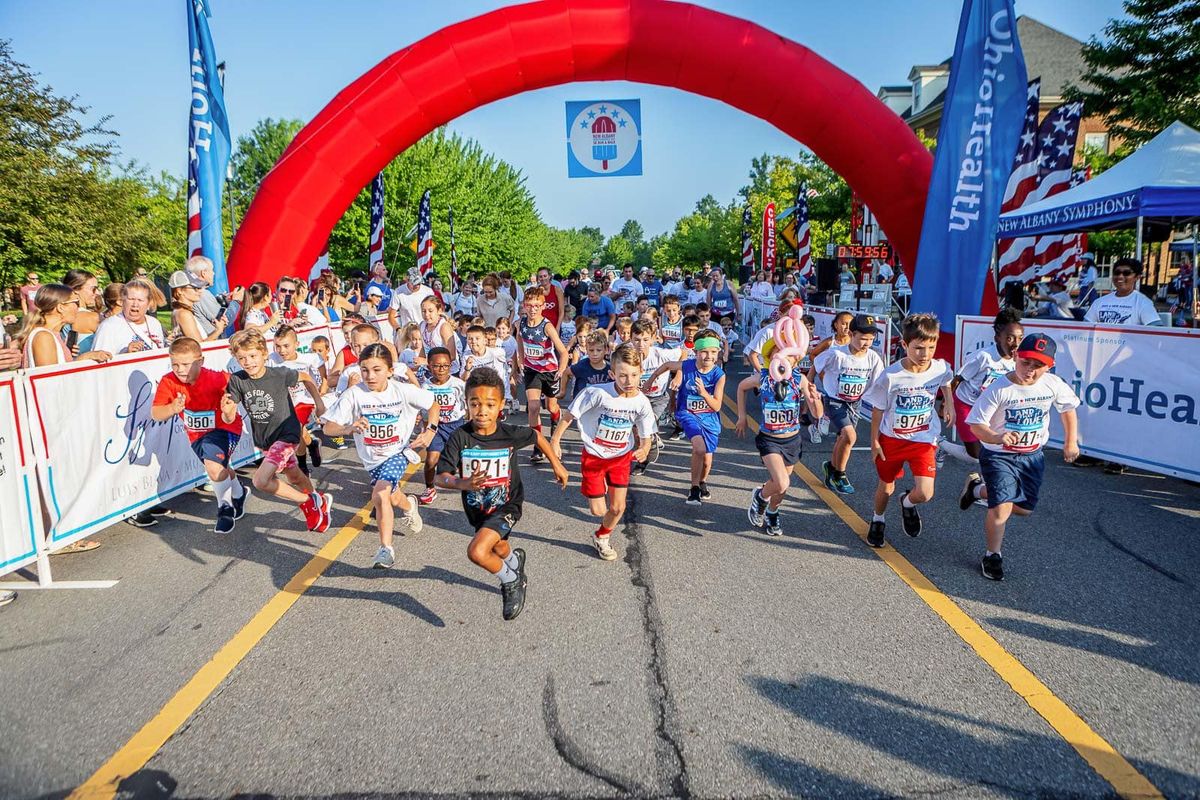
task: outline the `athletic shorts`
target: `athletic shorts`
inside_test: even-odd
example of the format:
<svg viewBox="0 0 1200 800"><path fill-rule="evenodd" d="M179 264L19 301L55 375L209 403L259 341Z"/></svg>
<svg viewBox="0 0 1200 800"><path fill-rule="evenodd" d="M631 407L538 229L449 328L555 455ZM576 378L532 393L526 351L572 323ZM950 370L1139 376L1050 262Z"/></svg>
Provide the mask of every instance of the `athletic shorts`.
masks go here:
<svg viewBox="0 0 1200 800"><path fill-rule="evenodd" d="M428 452L440 453L444 451L446 445L451 435L459 429L466 422L466 416L465 418L452 422L444 422L440 423L428 448Z"/></svg>
<svg viewBox="0 0 1200 800"><path fill-rule="evenodd" d="M629 486L632 460L632 450L621 456L606 459L595 456L584 449L581 454L581 470L582 474L581 491L584 497L593 498L605 496L609 487L623 488Z"/></svg>
<svg viewBox="0 0 1200 800"><path fill-rule="evenodd" d="M209 461L228 467L234 451L240 439L240 435L223 429L219 429L208 432L191 444L194 453L203 461Z"/></svg>
<svg viewBox="0 0 1200 800"><path fill-rule="evenodd" d="M559 391L560 385L557 371L542 372L526 367L523 371L525 390L538 390L543 395L556 397Z"/></svg>
<svg viewBox="0 0 1200 800"><path fill-rule="evenodd" d="M661 431L670 426L670 423L672 415L670 407L670 391L664 390L659 396L647 396L651 403L652 409L658 430Z"/></svg>
<svg viewBox="0 0 1200 800"><path fill-rule="evenodd" d="M803 444L802 433L798 432L786 437L776 437L760 432L755 436L755 444L760 455L765 457L770 454L777 454L781 456L786 466L791 466L798 462L802 454Z"/></svg>
<svg viewBox="0 0 1200 800"><path fill-rule="evenodd" d="M698 435L704 439L705 453L716 453L721 426L720 415L715 413L700 415L685 411L677 411L675 417L677 423L689 441Z"/></svg>
<svg viewBox="0 0 1200 800"><path fill-rule="evenodd" d="M476 512L469 513L468 518L477 533L484 528L497 532L502 540L507 540L513 529L522 516L522 510L520 505L513 503L509 503L499 507L485 515L480 515Z"/></svg>
<svg viewBox="0 0 1200 800"><path fill-rule="evenodd" d="M998 452L983 447L980 456L980 471L988 492L987 504L990 509L1005 503L1011 503L1032 512L1036 507L1044 472L1044 454L1042 450L1027 454Z"/></svg>
<svg viewBox="0 0 1200 800"><path fill-rule="evenodd" d="M955 428L962 443L979 442L966 421L968 416L974 407L967 404L954 395L955 421Z"/></svg>
<svg viewBox="0 0 1200 800"><path fill-rule="evenodd" d="M928 443L911 441L880 434L879 441L884 454L884 460L875 459L875 467L880 480L886 483L892 483L904 475L904 464L908 463L911 474L915 477L936 478L935 454L937 449L935 445Z"/></svg>
<svg viewBox="0 0 1200 800"><path fill-rule="evenodd" d="M302 426L307 426L315 407L313 404L299 404L294 406L295 413Z"/></svg>
<svg viewBox="0 0 1200 800"><path fill-rule="evenodd" d="M281 441L276 441L268 448L263 460L275 466L277 473L299 467L296 453L299 444Z"/></svg>
<svg viewBox="0 0 1200 800"><path fill-rule="evenodd" d="M835 432L847 427L853 427L857 424L860 414L860 408L859 403L848 403L836 398L822 397L825 415L831 421L830 429Z"/></svg>
<svg viewBox="0 0 1200 800"><path fill-rule="evenodd" d="M372 483L380 481L390 481L393 491L397 488L407 471L411 463L402 451L394 454L382 463L368 470Z"/></svg>

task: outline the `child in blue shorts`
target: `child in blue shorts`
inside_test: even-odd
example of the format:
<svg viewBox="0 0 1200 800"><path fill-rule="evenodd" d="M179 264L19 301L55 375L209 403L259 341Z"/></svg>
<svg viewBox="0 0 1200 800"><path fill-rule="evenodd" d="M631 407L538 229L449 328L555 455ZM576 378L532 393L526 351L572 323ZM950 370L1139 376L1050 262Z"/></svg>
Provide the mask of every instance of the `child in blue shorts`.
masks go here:
<svg viewBox="0 0 1200 800"><path fill-rule="evenodd" d="M856 441L856 425L859 418L861 397L884 369L881 358L872 348L875 337L881 333L873 316L861 314L853 317L850 323L850 341L845 345L833 345L814 358L813 365L821 391L825 412L830 421L830 429L838 434L830 459L822 464L826 487L842 494L850 494L855 491L846 474L850 454Z"/></svg>
<svg viewBox="0 0 1200 800"><path fill-rule="evenodd" d="M691 485L686 504L697 505L712 496L706 484L722 425L720 411L725 385L725 372L717 364L722 348L722 342L716 335L700 331L694 342L695 359L668 362L659 366L646 382L651 385L665 372L681 372L681 382L678 390L675 418L684 435L692 443L691 470Z"/></svg>
<svg viewBox="0 0 1200 800"><path fill-rule="evenodd" d="M422 506L432 503L437 498L437 490L434 483L436 467L448 439L466 421L465 382L452 374L454 364L449 349L444 347L434 347L427 353L427 367L430 376L422 382L422 387L434 393L440 409L440 419L430 421L437 424L436 432L427 450L424 469L426 491L417 499Z"/></svg>
<svg viewBox="0 0 1200 800"><path fill-rule="evenodd" d="M1079 456L1076 409L1080 400L1063 380L1049 371L1054 365L1056 342L1045 334L1029 334L1018 345L1014 371L993 381L980 395L967 418L972 432L981 442L980 461L982 475L970 473L960 499L960 508L967 511L977 498L987 500L988 510L985 520L986 550L981 562L982 575L990 580L1001 581L1004 575L1001 548L1007 523L1011 515L1029 516L1036 506L1044 473L1043 448L1049 438L1050 408L1060 412L1064 431L1063 459L1070 464Z"/></svg>

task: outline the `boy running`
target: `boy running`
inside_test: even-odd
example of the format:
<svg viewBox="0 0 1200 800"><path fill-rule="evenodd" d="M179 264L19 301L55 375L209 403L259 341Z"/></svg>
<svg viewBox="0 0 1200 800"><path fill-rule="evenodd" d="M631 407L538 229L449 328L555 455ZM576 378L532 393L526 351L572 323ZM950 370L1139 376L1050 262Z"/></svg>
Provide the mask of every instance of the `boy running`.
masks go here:
<svg viewBox="0 0 1200 800"><path fill-rule="evenodd" d="M431 504L437 498L437 490L434 481L436 468L448 438L464 424L466 417L465 384L462 379L451 374L454 367L452 355L448 348L434 347L428 352L428 368L431 376L422 383L423 388L431 392L436 398L440 411L439 419L430 418L431 426L436 432L428 446L424 470L426 490L419 498L420 505Z"/></svg>
<svg viewBox="0 0 1200 800"><path fill-rule="evenodd" d="M855 491L845 472L852 448L857 439L856 428L862 396L883 370L882 358L870 347L880 331L875 325L875 317L868 315L855 315L849 325L849 340L846 346L832 346L814 358L814 367L822 391L824 408L833 428L838 431L830 460L823 463L824 481L827 487L841 494L851 494Z"/></svg>
<svg viewBox="0 0 1200 800"><path fill-rule="evenodd" d="M969 475L960 499L960 508L967 510L976 498L986 499L988 508L985 519L986 552L980 563L984 578L1000 582L1004 576L1001 550L1007 523L1011 515L1029 516L1035 509L1044 475L1044 446L1049 438L1050 408L1060 412L1064 433L1063 459L1067 463L1073 463L1079 455L1076 408L1080 401L1068 385L1049 370L1055 365L1056 341L1042 334L1029 334L1018 345L1014 370L991 384L979 397L968 417L968 422L974 435L982 444L980 455L982 478L976 472Z"/></svg>
<svg viewBox="0 0 1200 800"><path fill-rule="evenodd" d="M936 473L935 457L941 428L935 411L937 396L941 392L943 401L941 416L947 427L954 424L953 396L950 387L953 371L945 361L933 358L939 336L939 321L933 314L912 314L902 322L902 335L906 356L883 371L863 397L872 408L871 447L879 480L874 497L873 515L866 540L871 547L880 548L885 544L885 511L895 488L895 481L904 474L904 463L908 464L914 480L914 488L900 497L904 533L914 538L920 535L923 526L917 506L933 498Z"/></svg>
<svg viewBox="0 0 1200 800"><path fill-rule="evenodd" d="M360 350L357 363L363 379L345 391L322 417L327 435L353 436L357 452L372 481L372 499L379 528L380 546L373 563L374 568L385 569L395 565L393 506L401 511L403 523L412 533L419 533L423 526L416 497L406 495L398 488L410 465L420 464L420 458L408 445L418 413L426 412L432 423L412 443L418 447L428 445L438 432L439 405L435 393L412 385L391 380L394 362L390 351L381 343L373 343Z"/></svg>
<svg viewBox="0 0 1200 800"><path fill-rule="evenodd" d="M672 348L655 346L655 333L653 325L647 320L640 320L634 324L632 331L632 342L642 359L641 389L650 401L654 414L656 433L675 429L674 420L670 410L669 376L663 375L653 382L649 379L662 364L681 361L691 358L691 352L680 346ZM635 459L634 472L640 474L646 470L646 459Z"/></svg>
<svg viewBox="0 0 1200 800"><path fill-rule="evenodd" d="M541 433L540 415L543 396L552 424L557 424L560 414L557 398L561 374L567 363L566 350L553 324L543 317L545 302L544 292L541 287L533 287L525 293L526 316L521 319L517 340L517 362L523 370L529 425L537 433ZM537 463L541 460L542 452L539 447L531 455L531 463Z"/></svg>
<svg viewBox="0 0 1200 800"><path fill-rule="evenodd" d="M242 405L248 415L255 445L266 454L254 475L253 484L259 490L297 504L303 513L309 530L323 533L329 528L332 497L330 493L317 493L308 477L300 469L296 454L301 442L301 426L291 399L290 389L300 381L295 370L285 367L268 367L267 343L261 332L251 329L238 332L229 341L229 350L243 369L229 376L226 395L231 402L222 404L222 418L229 425L237 418L236 404ZM325 412L324 405L319 395L313 398L318 417ZM285 477L286 483L277 478L278 473Z"/></svg>
<svg viewBox="0 0 1200 800"><path fill-rule="evenodd" d="M199 342L186 336L173 341L169 349L171 369L158 384L151 412L152 419L162 422L177 414L181 419L194 452L201 461L212 484L217 501L217 516L214 529L218 533L230 533L234 528L234 522L243 516L247 494L229 463L241 436L243 424L234 404L225 396L229 374L203 367L203 354ZM224 414L226 403L230 408L232 417L227 420Z"/></svg>
<svg viewBox="0 0 1200 800"><path fill-rule="evenodd" d="M674 295L667 295L663 300L663 318L660 322L660 331L663 345L669 348L681 347L683 342L683 316L680 306L679 298Z"/></svg>
<svg viewBox="0 0 1200 800"><path fill-rule="evenodd" d="M325 367L320 356L314 353L298 353L299 340L295 329L285 325L278 330L273 341L275 351L269 358L271 366L283 366L296 371L299 381L290 391L296 414L302 426L301 432L302 442L297 451L297 457L301 470L308 474L307 456L311 454L313 467L320 467L322 462L319 444L307 429L315 405L312 397L321 395L320 388L326 381Z"/></svg>
<svg viewBox="0 0 1200 800"><path fill-rule="evenodd" d="M571 403L588 387L611 382L610 367L608 359L609 346L608 333L603 330L597 330L590 333L586 343L586 358L579 361L570 367L574 388ZM559 394L560 400L565 396L567 387L564 381Z"/></svg>
<svg viewBox="0 0 1200 800"><path fill-rule="evenodd" d="M644 461L649 453L655 428L654 414L649 400L642 394L639 385L642 374L642 357L633 345L623 345L614 352L611 370L612 382L586 387L573 401L554 430L551 445L556 456L561 459L561 440L573 420L578 420L583 447L581 454L582 493L589 501L591 513L600 518L600 525L591 539L600 559L612 561L618 558L609 538L625 511L632 460ZM634 432L639 440L635 453Z"/></svg>
<svg viewBox="0 0 1200 800"><path fill-rule="evenodd" d="M502 614L505 620L515 619L523 609L527 585L524 549L511 548L507 540L521 516L524 496L517 457L518 450L533 445L548 459L558 482L565 489L569 476L547 441L538 431L497 421L504 407L504 384L498 373L488 367L474 370L466 383L468 420L447 442L437 468L436 484L439 488L461 491L464 512L476 532L467 550L470 560L499 578L503 603Z"/></svg>

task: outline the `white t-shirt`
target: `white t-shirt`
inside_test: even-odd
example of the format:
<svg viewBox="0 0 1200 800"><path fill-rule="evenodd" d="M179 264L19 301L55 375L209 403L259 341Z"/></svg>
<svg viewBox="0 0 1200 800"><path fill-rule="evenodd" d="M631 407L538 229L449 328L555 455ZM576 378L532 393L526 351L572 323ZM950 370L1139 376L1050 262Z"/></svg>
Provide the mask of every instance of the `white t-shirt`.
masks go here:
<svg viewBox="0 0 1200 800"><path fill-rule="evenodd" d="M1013 431L1021 435L1019 441L1011 446L982 442L983 447L995 452L1032 453L1041 449L1049 438L1049 413L1052 406L1059 413L1079 406L1079 400L1067 384L1055 374L1048 372L1033 386L1019 386L1006 377L994 382L982 392L966 420L968 424L984 424L997 435Z"/></svg>
<svg viewBox="0 0 1200 800"><path fill-rule="evenodd" d="M814 362L815 369L821 377L820 386L823 395L849 403L857 402L862 398L868 388L883 370L882 360L876 351L869 348L861 355L853 355L848 351L848 346L834 345L820 354Z"/></svg>
<svg viewBox="0 0 1200 800"><path fill-rule="evenodd" d="M707 303L708 290L702 288L689 290L687 294L686 304L697 305L703 302Z"/></svg>
<svg viewBox="0 0 1200 800"><path fill-rule="evenodd" d="M268 359L269 365L288 367L300 373L308 373L319 388L321 384L320 368L322 363L320 356L315 353L297 353L295 359L290 361L284 361L278 353L272 352ZM313 405L314 401L305 384L298 380L296 385L288 389L294 405Z"/></svg>
<svg viewBox="0 0 1200 800"><path fill-rule="evenodd" d="M166 338L161 324L153 315L147 315L140 323L131 323L122 313L102 320L93 338L92 350L109 352L115 355L129 352L129 346L135 339L142 341L146 349L159 349L166 346Z"/></svg>
<svg viewBox="0 0 1200 800"><path fill-rule="evenodd" d="M981 393L995 380L1004 376L1015 369L1015 361L1012 356L1002 359L993 343L968 355L956 374L962 379L956 388L955 395L960 401L969 406L973 406Z"/></svg>
<svg viewBox="0 0 1200 800"><path fill-rule="evenodd" d="M371 423L367 432L355 432L353 436L358 454L364 466L370 471L407 447L418 413L427 409L435 402L433 393L416 386L389 381L386 389L380 392L371 392L364 383L357 384L342 394L327 411L321 420L349 426L362 416Z"/></svg>
<svg viewBox="0 0 1200 800"><path fill-rule="evenodd" d="M882 372L864 395L864 400L873 408L882 410L880 434L913 442L934 444L941 431L941 423L935 411L935 400L940 389L951 382L954 372L944 360L934 358L928 368L919 374L904 368L903 360L893 363Z"/></svg>
<svg viewBox="0 0 1200 800"><path fill-rule="evenodd" d="M777 297L773 286L767 282L756 282L750 288L749 293L749 297L753 299L766 300L773 300Z"/></svg>
<svg viewBox="0 0 1200 800"><path fill-rule="evenodd" d="M336 395L341 395L347 390L351 376L358 376L361 384L361 369L359 364L355 363L344 368L339 378L337 387L335 391ZM412 385L409 381L410 370L401 360L393 365L393 373L392 380L399 383L406 383Z"/></svg>
<svg viewBox="0 0 1200 800"><path fill-rule="evenodd" d="M506 399L511 399L511 391L510 376L511 372L510 359L504 348L498 346L485 349L485 353L481 355L476 355L468 349L462 357L463 370L466 371L468 362L471 370L479 368L490 368L496 371L504 383Z"/></svg>
<svg viewBox="0 0 1200 800"><path fill-rule="evenodd" d="M1089 266L1081 274L1079 280L1079 290L1082 295L1084 293L1095 284L1098 276L1097 270L1095 266Z"/></svg>
<svg viewBox="0 0 1200 800"><path fill-rule="evenodd" d="M506 357L510 362L516 356L517 344L515 337L510 335L510 336L504 339L500 340L497 346L503 349Z"/></svg>
<svg viewBox="0 0 1200 800"><path fill-rule="evenodd" d="M1092 303L1085 316L1086 321L1101 324L1142 325L1159 325L1161 320L1151 300L1140 292L1135 290L1124 297L1118 297L1115 292L1102 296ZM94 349L101 349L97 345Z"/></svg>
<svg viewBox="0 0 1200 800"><path fill-rule="evenodd" d="M1069 293L1065 290L1059 292L1051 293L1048 296L1049 300L1044 301L1044 310L1047 317L1059 319L1074 319L1071 309L1072 303Z"/></svg>
<svg viewBox="0 0 1200 800"><path fill-rule="evenodd" d="M433 290L428 286L420 285L409 294L406 283L392 293L391 308L395 309L401 326L422 322L421 303L427 297L434 296Z"/></svg>
<svg viewBox="0 0 1200 800"><path fill-rule="evenodd" d="M672 377L670 372L664 372L655 383L645 387L645 383L657 368L665 363L680 361L686 359L687 355L684 348L652 347L643 359L642 366L642 390L649 397L657 397L662 395L666 390Z"/></svg>
<svg viewBox="0 0 1200 800"><path fill-rule="evenodd" d="M439 423L453 423L464 419L466 415L465 383L460 377L450 376L445 384L435 384L430 380L422 381L422 387L432 393L436 398L440 406Z"/></svg>
<svg viewBox="0 0 1200 800"><path fill-rule="evenodd" d="M618 313L621 309L620 304L626 301L632 301L636 302L637 298L644 293L644 289L641 283L635 279L626 279L622 277L612 282L610 289L610 293L619 293L619 298L613 298L614 302L617 306Z"/></svg>
<svg viewBox="0 0 1200 800"><path fill-rule="evenodd" d="M767 343L772 340L774 331L774 324L768 324L759 329L749 341L744 349L747 355L752 352L757 353L760 357L764 357L763 351Z"/></svg>
<svg viewBox="0 0 1200 800"><path fill-rule="evenodd" d="M590 454L600 458L610 459L622 456L634 449L634 430L644 439L654 434L656 427L654 412L649 400L642 392L631 398L621 397L612 382L586 387L574 400L569 407L569 412L578 422L584 447Z"/></svg>

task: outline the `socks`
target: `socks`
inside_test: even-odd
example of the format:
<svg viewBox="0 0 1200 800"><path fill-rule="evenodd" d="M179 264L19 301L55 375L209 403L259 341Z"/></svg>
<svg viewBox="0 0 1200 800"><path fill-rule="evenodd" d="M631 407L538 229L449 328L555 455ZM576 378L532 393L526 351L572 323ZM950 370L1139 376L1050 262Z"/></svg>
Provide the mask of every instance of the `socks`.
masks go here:
<svg viewBox="0 0 1200 800"><path fill-rule="evenodd" d="M614 530L610 528L606 528L602 525L598 527L598 528L594 535L597 537L607 537L611 535Z"/></svg>
<svg viewBox="0 0 1200 800"><path fill-rule="evenodd" d="M763 496L761 487L754 489L753 498L754 502L758 505L766 506L766 501Z"/></svg>
<svg viewBox="0 0 1200 800"><path fill-rule="evenodd" d="M998 552L989 551L991 550L986 550L985 556L1000 555L1001 555L1001 553L997 551Z"/></svg>
<svg viewBox="0 0 1200 800"><path fill-rule="evenodd" d="M901 501L902 507L907 508L912 508L916 506L911 500L909 494L905 494Z"/></svg>
<svg viewBox="0 0 1200 800"><path fill-rule="evenodd" d="M957 460L968 465L978 467L979 463L977 459L972 458L962 444L945 440L941 440L938 444L939 449Z"/></svg>
<svg viewBox="0 0 1200 800"><path fill-rule="evenodd" d="M503 559L504 564L515 573L519 571L520 563L519 559L515 552L510 552L510 554L507 558Z"/></svg>
<svg viewBox="0 0 1200 800"><path fill-rule="evenodd" d="M518 575L516 570L509 566L506 561L502 561L502 566L500 571L496 575L501 583L509 583L518 579Z"/></svg>
<svg viewBox="0 0 1200 800"><path fill-rule="evenodd" d="M973 488L972 492L973 496L977 499L982 499L984 494L986 491L986 487L982 482Z"/></svg>
<svg viewBox="0 0 1200 800"><path fill-rule="evenodd" d="M235 477L229 481L232 486L232 498L239 499L245 495L245 488Z"/></svg>
<svg viewBox="0 0 1200 800"><path fill-rule="evenodd" d="M240 489L240 483L235 479L219 481L214 482L214 492L216 496L218 507L232 505L235 484Z"/></svg>
<svg viewBox="0 0 1200 800"><path fill-rule="evenodd" d="M556 424L560 421L561 415L561 410L557 411L551 412L550 417L552 423Z"/></svg>
<svg viewBox="0 0 1200 800"><path fill-rule="evenodd" d="M872 519L873 522L885 522L885 514L873 514Z"/></svg>

